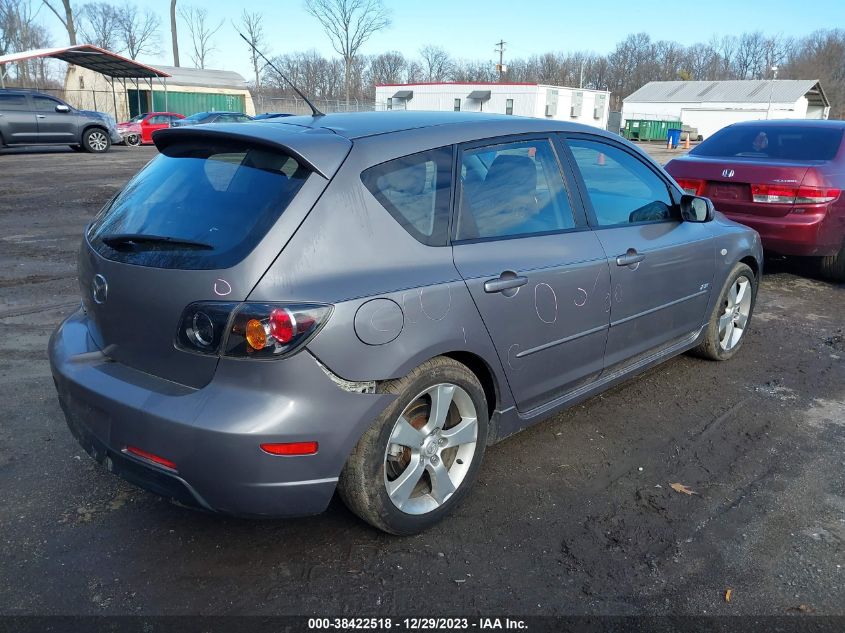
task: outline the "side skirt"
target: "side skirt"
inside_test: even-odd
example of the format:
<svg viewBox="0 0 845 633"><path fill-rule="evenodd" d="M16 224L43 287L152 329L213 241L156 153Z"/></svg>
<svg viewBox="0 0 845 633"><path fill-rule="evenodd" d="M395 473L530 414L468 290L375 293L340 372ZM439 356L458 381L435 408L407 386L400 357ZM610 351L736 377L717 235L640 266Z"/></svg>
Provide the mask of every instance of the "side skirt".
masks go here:
<svg viewBox="0 0 845 633"><path fill-rule="evenodd" d="M526 412L519 412L515 407L495 412L497 431L497 442L541 421L564 409L579 403L656 365L693 348L697 344L705 326L702 326L677 342L650 355L641 358L632 364L603 375L597 380Z"/></svg>

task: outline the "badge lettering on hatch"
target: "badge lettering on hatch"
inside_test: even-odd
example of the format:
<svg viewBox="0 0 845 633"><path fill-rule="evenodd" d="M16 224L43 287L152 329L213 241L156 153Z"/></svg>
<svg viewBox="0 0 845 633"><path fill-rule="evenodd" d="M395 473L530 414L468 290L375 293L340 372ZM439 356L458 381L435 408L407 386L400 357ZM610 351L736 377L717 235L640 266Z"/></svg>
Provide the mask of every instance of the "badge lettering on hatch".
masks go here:
<svg viewBox="0 0 845 633"><path fill-rule="evenodd" d="M734 177L735 173L736 172L732 169L726 169L722 171L722 176L726 178L730 178Z"/></svg>

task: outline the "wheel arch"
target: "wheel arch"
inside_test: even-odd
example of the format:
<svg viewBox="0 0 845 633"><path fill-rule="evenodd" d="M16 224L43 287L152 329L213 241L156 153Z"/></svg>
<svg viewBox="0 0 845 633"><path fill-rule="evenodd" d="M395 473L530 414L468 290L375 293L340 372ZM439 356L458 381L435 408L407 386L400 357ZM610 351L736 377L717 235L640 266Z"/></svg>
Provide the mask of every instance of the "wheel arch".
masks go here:
<svg viewBox="0 0 845 633"><path fill-rule="evenodd" d="M494 373L492 369L483 358L471 352L463 351L454 351L441 354L439 355L450 358L464 365L475 374L482 386L487 403L488 415L488 419L492 419L495 410L500 400L500 389Z"/></svg>

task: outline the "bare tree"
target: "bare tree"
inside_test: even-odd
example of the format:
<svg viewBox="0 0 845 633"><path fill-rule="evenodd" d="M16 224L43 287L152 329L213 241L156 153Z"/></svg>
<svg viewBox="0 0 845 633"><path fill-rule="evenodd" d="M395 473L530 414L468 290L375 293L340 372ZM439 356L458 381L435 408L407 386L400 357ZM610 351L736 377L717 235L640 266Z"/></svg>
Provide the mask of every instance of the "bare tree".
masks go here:
<svg viewBox="0 0 845 633"><path fill-rule="evenodd" d="M215 27L209 20L208 13L205 8L191 7L180 9L179 13L188 28L191 39L191 58L195 67L204 69L210 55L215 49L211 39L223 25L222 19Z"/></svg>
<svg viewBox="0 0 845 633"><path fill-rule="evenodd" d="M69 0L61 0L62 4L62 12L54 6L55 0L42 0L44 4L60 21L68 33L69 44L74 47L77 43L77 36L74 18L74 14Z"/></svg>
<svg viewBox="0 0 845 633"><path fill-rule="evenodd" d="M391 51L374 56L370 61L369 70L369 81L373 86L383 84L395 84L401 82L407 66L407 62L402 54L396 51Z"/></svg>
<svg viewBox="0 0 845 633"><path fill-rule="evenodd" d="M177 30L177 13L176 6L177 0L170 0L170 15L171 37L172 48L174 64L175 67L180 67L179 52Z"/></svg>
<svg viewBox="0 0 845 633"><path fill-rule="evenodd" d="M241 26L245 32L245 36L250 44L249 53L253 68L255 79L255 89L257 92L260 88L259 56L255 49L261 50L265 44L263 28L263 16L257 12L251 13L244 9L241 16Z"/></svg>
<svg viewBox="0 0 845 633"><path fill-rule="evenodd" d="M79 35L86 42L107 50L120 52L118 32L119 10L106 2L93 2L82 5L79 11L78 22Z"/></svg>
<svg viewBox="0 0 845 633"><path fill-rule="evenodd" d="M453 63L451 57L447 51L439 46L427 45L420 50L420 54L427 77L427 82L439 82L446 81L452 73L453 67Z"/></svg>
<svg viewBox="0 0 845 633"><path fill-rule="evenodd" d="M36 21L37 11L33 11L31 0L0 0L0 55L17 50L44 48L51 45L47 29ZM48 81L48 66L43 58L26 60L13 64L0 65L0 88L5 87L6 78L20 86L43 85Z"/></svg>
<svg viewBox="0 0 845 633"><path fill-rule="evenodd" d="M159 53L159 38L160 18L154 13L148 10L141 12L136 5L128 5L118 10L118 30L119 40L129 57L134 60L141 56Z"/></svg>
<svg viewBox="0 0 845 633"><path fill-rule="evenodd" d="M348 104L353 62L362 45L375 33L386 28L390 25L389 13L380 0L305 0L305 10L319 21L336 52L343 57L345 69L344 76L346 99Z"/></svg>

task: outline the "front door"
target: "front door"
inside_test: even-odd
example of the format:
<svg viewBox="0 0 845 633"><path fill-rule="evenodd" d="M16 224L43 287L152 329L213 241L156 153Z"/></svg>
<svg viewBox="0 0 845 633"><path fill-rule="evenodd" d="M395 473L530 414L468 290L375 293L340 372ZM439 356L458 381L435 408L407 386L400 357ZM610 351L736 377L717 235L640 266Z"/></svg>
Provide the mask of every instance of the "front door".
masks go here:
<svg viewBox="0 0 845 633"><path fill-rule="evenodd" d="M142 124L142 142L147 143L152 143L152 133L160 129L168 128L170 124L171 119L169 115L158 114L158 115L149 115Z"/></svg>
<svg viewBox="0 0 845 633"><path fill-rule="evenodd" d="M708 224L683 222L666 179L657 169L625 147L593 138L571 137L566 142L577 166L590 220L608 257L612 285L610 329L608 335L605 365L608 370L635 362L643 356L692 336L704 324L715 267L715 257L711 228Z"/></svg>
<svg viewBox="0 0 845 633"><path fill-rule="evenodd" d="M454 230L453 253L456 267L464 279L498 353L518 409L523 413L596 378L601 371L609 318L609 276L607 262L599 242L571 196L572 180L565 177L550 138L523 139L486 146L473 145L462 148L457 217Z"/></svg>
<svg viewBox="0 0 845 633"><path fill-rule="evenodd" d="M32 95L38 126L38 132L39 142L46 143L78 143L78 138L77 130L78 126L77 115L72 111L60 112L56 110L56 106L65 106L62 102L46 96Z"/></svg>

